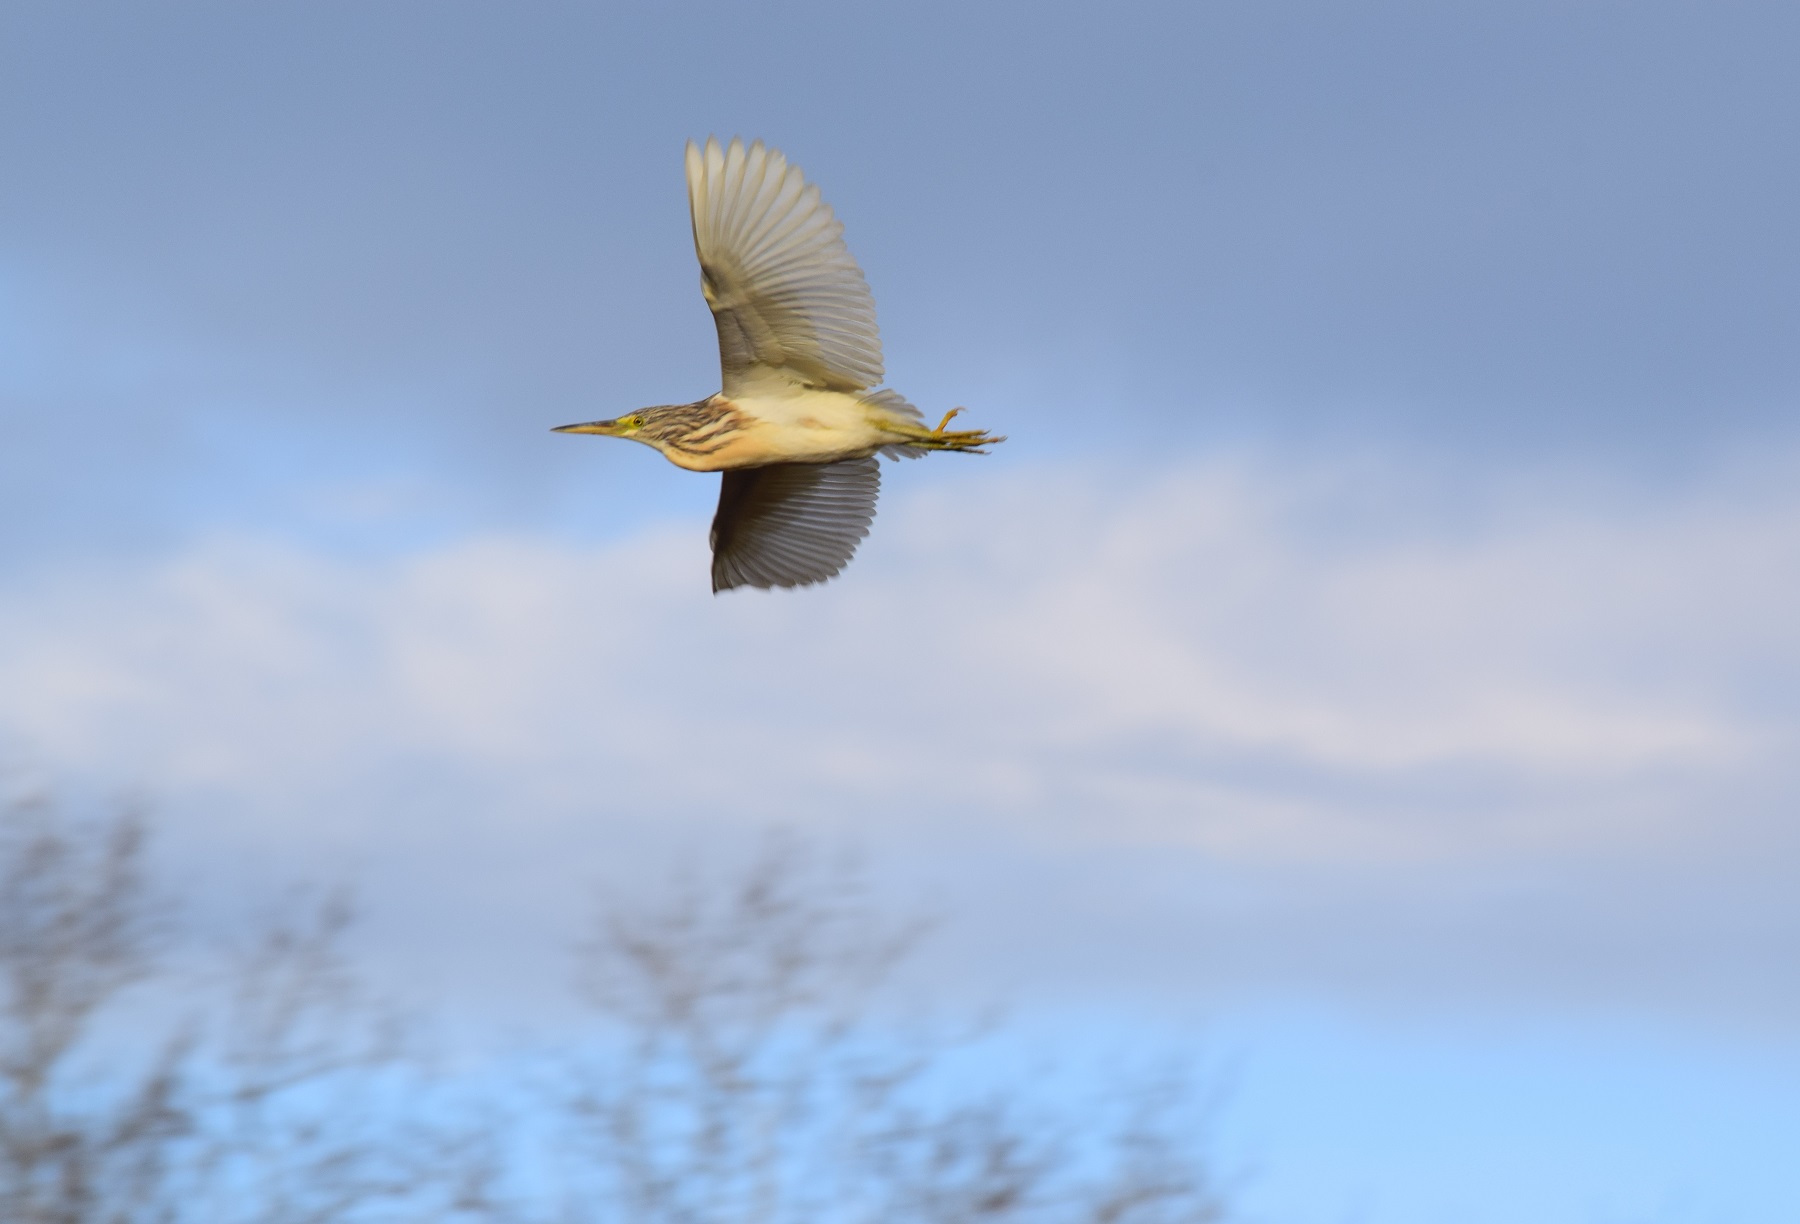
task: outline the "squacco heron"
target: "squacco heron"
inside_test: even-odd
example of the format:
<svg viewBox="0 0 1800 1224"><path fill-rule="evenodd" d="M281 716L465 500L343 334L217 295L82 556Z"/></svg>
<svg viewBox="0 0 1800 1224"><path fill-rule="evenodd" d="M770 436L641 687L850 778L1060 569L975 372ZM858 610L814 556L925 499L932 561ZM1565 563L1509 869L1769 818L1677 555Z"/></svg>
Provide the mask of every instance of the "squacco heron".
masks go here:
<svg viewBox="0 0 1800 1224"><path fill-rule="evenodd" d="M686 176L702 291L714 316L720 347L723 390L694 403L647 407L615 419L563 426L557 431L623 438L653 446L680 468L724 474L711 533L713 590L804 586L834 578L849 562L873 519L879 488L878 452L897 459L937 451L974 452L1003 439L980 430L946 430L957 408L930 430L917 409L892 389L875 390L885 374L872 294L842 238L842 225L799 169L773 148L709 138L704 147L686 145Z"/></svg>

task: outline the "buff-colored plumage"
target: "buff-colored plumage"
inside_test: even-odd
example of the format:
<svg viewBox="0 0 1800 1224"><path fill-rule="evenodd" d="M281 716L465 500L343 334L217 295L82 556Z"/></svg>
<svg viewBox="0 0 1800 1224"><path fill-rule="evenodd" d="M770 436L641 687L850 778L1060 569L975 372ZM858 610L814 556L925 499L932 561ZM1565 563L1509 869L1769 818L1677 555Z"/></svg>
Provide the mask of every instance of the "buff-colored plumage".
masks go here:
<svg viewBox="0 0 1800 1224"><path fill-rule="evenodd" d="M715 138L686 148L687 185L703 293L715 318L721 353L722 391L696 403L646 409L624 417L561 429L642 440L685 469L725 473L712 533L714 591L740 586L789 587L824 581L840 572L869 528L879 488L878 452L897 458L938 450L974 451L999 439L981 431L951 431L926 429L918 410L893 390L874 390L884 373L872 294L842 238L842 225L797 167L761 143L723 145Z"/></svg>

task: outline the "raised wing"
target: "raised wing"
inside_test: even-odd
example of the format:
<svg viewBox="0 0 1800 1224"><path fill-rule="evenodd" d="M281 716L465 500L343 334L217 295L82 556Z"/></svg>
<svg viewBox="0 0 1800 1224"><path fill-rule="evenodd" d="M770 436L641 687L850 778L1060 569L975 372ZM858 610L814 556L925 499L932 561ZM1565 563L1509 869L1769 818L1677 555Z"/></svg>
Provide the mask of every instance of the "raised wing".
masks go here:
<svg viewBox="0 0 1800 1224"><path fill-rule="evenodd" d="M702 274L702 288L717 323L725 395L729 396L769 376L808 386L855 392L875 385L883 378L883 362L872 296L862 273L842 240L842 227L813 185L777 151L736 139L726 148L710 137L703 148L687 143L686 170L695 243Z"/></svg>
<svg viewBox="0 0 1800 1224"><path fill-rule="evenodd" d="M825 581L839 573L850 560L873 520L879 489L879 461L872 457L827 464L782 464L724 471L718 508L711 530L713 591L717 592L745 585L760 588L801 586Z"/></svg>

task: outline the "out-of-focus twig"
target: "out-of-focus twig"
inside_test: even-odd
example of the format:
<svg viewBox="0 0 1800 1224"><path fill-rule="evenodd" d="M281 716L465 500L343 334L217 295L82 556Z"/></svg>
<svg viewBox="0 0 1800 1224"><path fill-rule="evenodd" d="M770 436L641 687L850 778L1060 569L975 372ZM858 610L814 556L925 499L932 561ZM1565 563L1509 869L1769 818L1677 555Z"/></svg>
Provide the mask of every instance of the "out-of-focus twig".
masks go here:
<svg viewBox="0 0 1800 1224"><path fill-rule="evenodd" d="M1224 1217L1224 1200L1205 1154L1198 1096L1168 1075L1142 1094L1112 1093L1099 1110L1057 1101L1025 1084L961 1084L956 1069L975 1052L962 1030L904 1025L879 1005L897 969L927 931L928 923L889 921L856 871L829 867L816 849L792 838L775 838L743 872L685 879L648 904L608 908L581 954L581 984L611 1034L597 1060L569 1068L566 1102L580 1130L577 1164L590 1175L567 1209L572 1221L628 1220L640 1224L1213 1224Z"/></svg>

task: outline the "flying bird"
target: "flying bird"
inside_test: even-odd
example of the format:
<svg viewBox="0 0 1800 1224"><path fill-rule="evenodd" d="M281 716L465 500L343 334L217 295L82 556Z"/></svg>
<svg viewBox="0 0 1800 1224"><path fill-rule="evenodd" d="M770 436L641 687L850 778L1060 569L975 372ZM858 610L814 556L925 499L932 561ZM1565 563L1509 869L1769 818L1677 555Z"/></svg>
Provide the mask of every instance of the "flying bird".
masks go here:
<svg viewBox="0 0 1800 1224"><path fill-rule="evenodd" d="M562 426L556 431L624 438L653 446L679 468L723 474L711 535L713 590L804 586L834 578L849 562L873 520L880 482L877 453L900 459L937 451L973 452L1004 439L980 430L946 430L961 408L949 411L934 430L926 427L921 412L892 389L876 389L885 370L871 291L842 238L842 225L801 170L764 143L708 139L704 146L686 144L686 177L702 290L717 326L722 372L722 391L692 403L648 407L614 419Z"/></svg>

